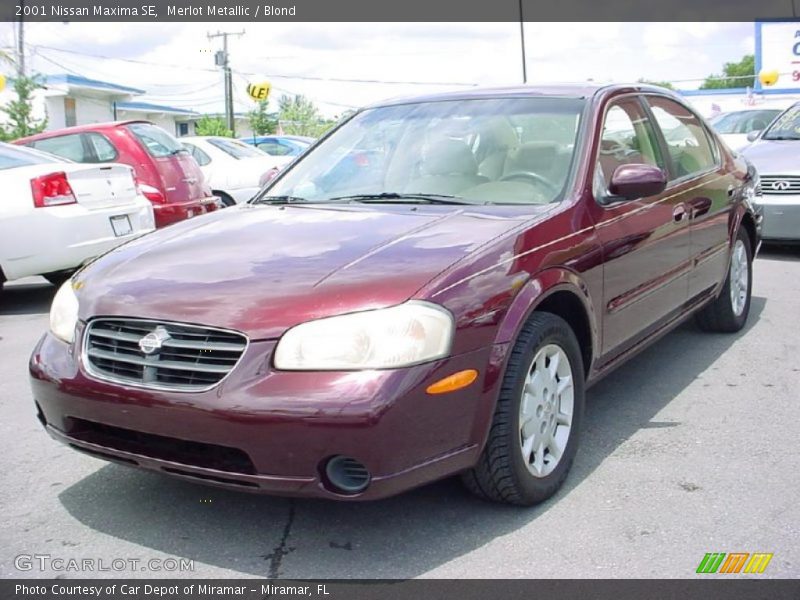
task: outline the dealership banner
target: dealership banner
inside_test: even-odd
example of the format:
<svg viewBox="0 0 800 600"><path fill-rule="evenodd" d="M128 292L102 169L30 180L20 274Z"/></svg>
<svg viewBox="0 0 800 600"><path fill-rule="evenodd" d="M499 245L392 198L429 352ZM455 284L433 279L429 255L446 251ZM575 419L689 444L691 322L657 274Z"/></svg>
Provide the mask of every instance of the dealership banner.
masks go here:
<svg viewBox="0 0 800 600"><path fill-rule="evenodd" d="M796 600L800 595L800 580L764 580L720 578L714 577L696 580L362 580L355 581L269 580L248 579L236 580L76 580L0 580L0 599L5 600L19 599L52 600L142 600L253 600L309 597L319 600L448 600L484 600L488 598L528 600L536 598L595 600L659 599L690 600L747 600L751 599Z"/></svg>
<svg viewBox="0 0 800 600"><path fill-rule="evenodd" d="M799 0L683 0L603 0L564 0L557 2L542 0L407 0L393 2L369 0L3 0L0 4L0 21L18 20L63 22L124 21L158 22L203 21L226 22L309 21L330 22L361 21L439 22L534 21L753 21L797 18Z"/></svg>

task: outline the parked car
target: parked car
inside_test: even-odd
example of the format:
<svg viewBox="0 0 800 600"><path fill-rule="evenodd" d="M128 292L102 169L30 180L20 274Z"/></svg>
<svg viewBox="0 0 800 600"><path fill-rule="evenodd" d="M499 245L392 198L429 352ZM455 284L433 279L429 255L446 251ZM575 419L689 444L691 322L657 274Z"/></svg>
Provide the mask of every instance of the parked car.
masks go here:
<svg viewBox="0 0 800 600"><path fill-rule="evenodd" d="M0 206L0 290L5 281L41 274L51 282L60 284L68 277L67 273L88 260L124 242L155 229L152 207L136 188L131 167L119 164L95 165L77 164L36 150L0 143L0 187L4 191Z"/></svg>
<svg viewBox="0 0 800 600"><path fill-rule="evenodd" d="M39 419L53 438L92 455L194 481L243 490L338 499L376 499L460 472L472 492L493 500L528 506L552 495L564 481L575 455L584 413L584 389L692 315L708 331L736 332L745 325L750 307L752 258L759 245L758 219L750 204L756 176L677 95L649 85L588 85L464 91L388 102L359 111L281 173L252 201L128 244L84 268L62 287L53 303L51 328L32 352L30 371ZM332 181L324 173L338 159L367 148L382 155L379 179L362 169ZM678 125L695 144L666 144L661 131Z"/></svg>
<svg viewBox="0 0 800 600"><path fill-rule="evenodd" d="M259 149L272 156L277 156L296 157L306 150L315 140L314 138L299 136L251 136L240 138L240 140Z"/></svg>
<svg viewBox="0 0 800 600"><path fill-rule="evenodd" d="M724 141L734 150L739 150L750 143L747 136L750 132L764 130L773 119L781 113L782 109L772 109L761 108L735 111L718 115L708 121Z"/></svg>
<svg viewBox="0 0 800 600"><path fill-rule="evenodd" d="M781 113L765 130L751 133L752 143L742 150L742 154L753 163L760 176L760 184L755 202L763 216L763 237L765 241L784 243L793 243L800 242L800 102Z"/></svg>
<svg viewBox="0 0 800 600"><path fill-rule="evenodd" d="M109 123L84 125L46 132L16 140L14 143L36 148L77 162L90 163L119 162L133 167L140 188L153 205L158 228L195 216L216 210L219 200L212 195L196 162L174 137L162 129L147 121L123 121Z"/></svg>
<svg viewBox="0 0 800 600"><path fill-rule="evenodd" d="M223 204L228 206L249 200L270 178L275 176L280 169L291 161L290 157L277 156L273 157L238 140L222 137L202 136L181 137L181 141L200 166L206 181L214 194L221 198Z"/></svg>

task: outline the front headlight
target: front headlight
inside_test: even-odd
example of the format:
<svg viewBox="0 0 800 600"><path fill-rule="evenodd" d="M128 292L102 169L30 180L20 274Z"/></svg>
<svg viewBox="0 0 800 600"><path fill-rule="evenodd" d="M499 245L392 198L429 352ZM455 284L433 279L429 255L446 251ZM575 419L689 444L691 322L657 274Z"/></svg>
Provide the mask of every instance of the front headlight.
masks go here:
<svg viewBox="0 0 800 600"><path fill-rule="evenodd" d="M70 343L74 341L75 328L78 320L78 301L73 289L73 282L70 278L60 287L53 300L50 312L50 330L55 336L65 342Z"/></svg>
<svg viewBox="0 0 800 600"><path fill-rule="evenodd" d="M279 341L275 353L274 364L278 370L344 370L398 368L441 358L449 354L453 332L453 316L445 309L436 305L419 301L411 301L393 307L336 316L303 323L288 330Z"/></svg>

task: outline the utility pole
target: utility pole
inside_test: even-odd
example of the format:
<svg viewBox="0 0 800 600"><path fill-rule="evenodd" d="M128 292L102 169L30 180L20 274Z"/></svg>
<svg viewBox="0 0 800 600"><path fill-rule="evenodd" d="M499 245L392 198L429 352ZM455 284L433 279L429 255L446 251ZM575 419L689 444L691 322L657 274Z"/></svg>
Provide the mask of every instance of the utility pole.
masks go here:
<svg viewBox="0 0 800 600"><path fill-rule="evenodd" d="M226 124L228 129L235 135L235 126L233 104L233 95L232 76L230 66L228 50L228 36L242 36L246 32L243 30L240 32L218 32L214 34L208 33L207 36L209 40L219 37L223 37L223 49L215 54L215 65L223 67L224 77L225 102Z"/></svg>
<svg viewBox="0 0 800 600"><path fill-rule="evenodd" d="M17 45L17 69L18 77L23 78L25 75L25 61L24 38L24 25L23 16L25 5L25 0L20 0L20 18L18 26Z"/></svg>
<svg viewBox="0 0 800 600"><path fill-rule="evenodd" d="M524 31L523 3L523 0L519 0L520 33L521 39L522 67L523 83L527 83L526 60L525 40Z"/></svg>

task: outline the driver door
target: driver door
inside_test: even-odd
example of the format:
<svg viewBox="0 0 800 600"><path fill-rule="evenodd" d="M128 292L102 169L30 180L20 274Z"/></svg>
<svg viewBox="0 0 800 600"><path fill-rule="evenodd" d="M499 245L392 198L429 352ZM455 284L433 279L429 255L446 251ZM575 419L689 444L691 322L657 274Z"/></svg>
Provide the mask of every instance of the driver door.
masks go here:
<svg viewBox="0 0 800 600"><path fill-rule="evenodd" d="M608 193L608 185L616 168L624 164L642 163L657 166L666 171L665 153L653 124L638 95L628 95L610 102L606 107L595 169L595 197L598 201L593 206L597 234L602 247L604 264L603 323L602 350L606 359L610 360L630 348L678 314L688 298L688 278L690 270L690 235L688 215L679 198L668 188L659 195L627 201L615 201Z"/></svg>

